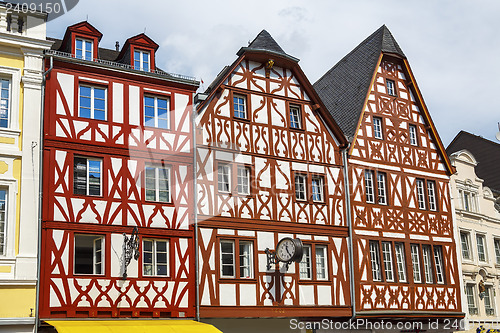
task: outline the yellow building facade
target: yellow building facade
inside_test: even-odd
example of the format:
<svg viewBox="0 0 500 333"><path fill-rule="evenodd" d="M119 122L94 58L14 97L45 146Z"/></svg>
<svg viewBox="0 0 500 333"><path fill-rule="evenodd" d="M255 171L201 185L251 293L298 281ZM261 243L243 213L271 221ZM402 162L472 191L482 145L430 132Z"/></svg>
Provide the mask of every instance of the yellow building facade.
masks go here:
<svg viewBox="0 0 500 333"><path fill-rule="evenodd" d="M46 41L46 13L17 13L6 8L6 4L0 3L0 332L33 332L35 328L38 239L40 136L42 105L42 95L43 51L50 47L51 42Z"/></svg>

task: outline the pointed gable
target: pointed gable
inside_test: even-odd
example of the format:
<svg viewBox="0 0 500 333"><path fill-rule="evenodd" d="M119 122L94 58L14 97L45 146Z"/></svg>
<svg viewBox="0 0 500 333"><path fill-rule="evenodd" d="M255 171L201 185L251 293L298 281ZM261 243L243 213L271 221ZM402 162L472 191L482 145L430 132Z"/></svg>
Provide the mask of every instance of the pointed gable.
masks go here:
<svg viewBox="0 0 500 333"><path fill-rule="evenodd" d="M153 71L156 69L155 60L155 53L160 46L145 34L141 33L126 40L126 41L117 59L120 62L122 62L138 68L136 69L146 70L145 65L145 60L147 60L147 71ZM136 60L140 60L139 62Z"/></svg>
<svg viewBox="0 0 500 333"><path fill-rule="evenodd" d="M70 26L67 28L60 47L59 51L70 53L74 55L76 54L76 43L75 45L77 39L85 40L91 42L92 48L92 57L97 59L98 53L98 44L102 37L102 33L99 31L92 25L86 21L83 21Z"/></svg>

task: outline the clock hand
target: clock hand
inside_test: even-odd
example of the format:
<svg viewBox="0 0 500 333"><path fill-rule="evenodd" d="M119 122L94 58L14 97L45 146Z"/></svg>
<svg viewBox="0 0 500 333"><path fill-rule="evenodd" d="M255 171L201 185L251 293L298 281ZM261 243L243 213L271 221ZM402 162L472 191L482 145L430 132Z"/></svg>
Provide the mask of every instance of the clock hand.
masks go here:
<svg viewBox="0 0 500 333"><path fill-rule="evenodd" d="M291 254L288 247L288 244L286 244L286 250L291 257Z"/></svg>

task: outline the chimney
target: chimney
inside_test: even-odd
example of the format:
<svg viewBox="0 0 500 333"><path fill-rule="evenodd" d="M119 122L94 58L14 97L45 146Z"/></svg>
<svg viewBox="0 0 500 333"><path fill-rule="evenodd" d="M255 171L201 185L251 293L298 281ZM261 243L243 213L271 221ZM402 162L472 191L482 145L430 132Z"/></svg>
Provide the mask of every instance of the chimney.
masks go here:
<svg viewBox="0 0 500 333"><path fill-rule="evenodd" d="M119 51L119 43L120 42L116 41L115 46L116 51Z"/></svg>

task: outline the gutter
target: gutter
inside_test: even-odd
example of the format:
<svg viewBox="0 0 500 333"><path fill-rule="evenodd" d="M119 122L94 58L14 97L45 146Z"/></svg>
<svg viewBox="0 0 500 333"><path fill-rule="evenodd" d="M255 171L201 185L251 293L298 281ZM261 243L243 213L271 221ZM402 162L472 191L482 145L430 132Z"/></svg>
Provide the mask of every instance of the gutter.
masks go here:
<svg viewBox="0 0 500 333"><path fill-rule="evenodd" d="M352 310L352 315L350 319L351 323L356 317L356 304L355 293L354 268L353 245L353 228L351 212L350 191L349 175L348 162L348 154L349 146L348 146L342 150L342 155L344 174L344 186L346 206L346 218L348 229L348 247L349 269L350 290L350 294Z"/></svg>
<svg viewBox="0 0 500 333"><path fill-rule="evenodd" d="M37 270L36 295L35 316L35 333L37 333L40 319L39 315L40 299L40 287L41 265L41 253L42 249L41 245L42 231L42 196L43 178L43 154L44 122L45 88L46 80L46 76L50 73L53 68L53 58L51 55L50 60L50 65L49 69L42 74L41 101L40 124L39 161L39 191L38 214L38 239Z"/></svg>

